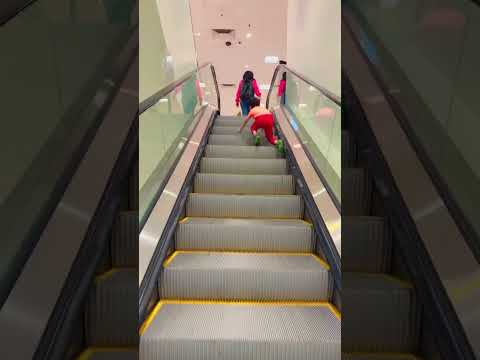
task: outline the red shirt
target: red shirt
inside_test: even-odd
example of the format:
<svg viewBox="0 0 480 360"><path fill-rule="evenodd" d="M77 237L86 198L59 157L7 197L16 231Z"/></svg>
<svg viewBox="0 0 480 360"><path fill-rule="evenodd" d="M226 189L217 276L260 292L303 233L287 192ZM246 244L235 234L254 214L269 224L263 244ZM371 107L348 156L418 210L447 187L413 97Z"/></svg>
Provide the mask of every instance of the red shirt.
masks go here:
<svg viewBox="0 0 480 360"><path fill-rule="evenodd" d="M261 97L261 93L258 87L258 85L255 79L253 81L252 79L252 84L253 90L255 94L257 97ZM238 87L235 100L237 104L240 102L240 96L243 85L243 80L241 80Z"/></svg>

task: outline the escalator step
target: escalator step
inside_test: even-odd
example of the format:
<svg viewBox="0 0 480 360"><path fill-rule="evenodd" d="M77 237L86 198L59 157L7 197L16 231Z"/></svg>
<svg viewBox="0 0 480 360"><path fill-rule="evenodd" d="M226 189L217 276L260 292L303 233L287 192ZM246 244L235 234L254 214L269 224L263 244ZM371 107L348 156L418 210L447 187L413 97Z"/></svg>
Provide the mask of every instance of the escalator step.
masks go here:
<svg viewBox="0 0 480 360"><path fill-rule="evenodd" d="M342 215L351 216L368 215L368 211L370 207L371 188L364 169L360 168L346 168L342 170Z"/></svg>
<svg viewBox="0 0 480 360"><path fill-rule="evenodd" d="M239 128L240 127L228 126L213 126L212 128L212 132L210 133L217 135L234 135L238 134Z"/></svg>
<svg viewBox="0 0 480 360"><path fill-rule="evenodd" d="M212 145L242 145L247 146L245 145L255 146L255 139L253 135L249 132L244 131L242 134L230 135L215 135L217 134L210 135L208 143ZM260 136L260 145L264 146L270 144L264 136Z"/></svg>
<svg viewBox="0 0 480 360"><path fill-rule="evenodd" d="M233 160L230 158L201 158L200 172L205 173L243 174L288 174L288 169L286 159L237 159Z"/></svg>
<svg viewBox="0 0 480 360"><path fill-rule="evenodd" d="M393 353L395 354L375 353L355 353L353 354L342 354L342 360L421 360L420 358L411 354Z"/></svg>
<svg viewBox="0 0 480 360"><path fill-rule="evenodd" d="M269 301L325 301L329 299L332 289L328 266L313 254L241 253L217 252L187 252L177 251L165 262L159 290L161 298L172 299Z"/></svg>
<svg viewBox="0 0 480 360"><path fill-rule="evenodd" d="M88 296L85 315L85 323L87 343L92 346L109 347L117 347L136 346L138 342L137 324L138 290L138 271L135 269L113 269L106 273L97 277Z"/></svg>
<svg viewBox="0 0 480 360"><path fill-rule="evenodd" d="M156 315L146 327L141 339L140 356L142 360L170 359L207 360L302 360L319 359L340 360L341 352L341 328L340 321L328 304L289 304L207 303L168 303L158 304Z"/></svg>
<svg viewBox="0 0 480 360"><path fill-rule="evenodd" d="M138 236L139 232L138 217L138 211L130 211L126 212L120 212L113 230L112 245L111 251L113 267L136 267L138 264Z"/></svg>
<svg viewBox="0 0 480 360"><path fill-rule="evenodd" d="M344 313L342 324L342 349L346 352L390 352L410 353L415 350L418 333L418 308L416 302L414 289L411 284L383 274L372 274L343 272L342 302Z"/></svg>
<svg viewBox="0 0 480 360"><path fill-rule="evenodd" d="M391 248L391 242L387 234L385 222L382 217L352 217L344 216L342 219L342 236L343 240L342 247L342 271L377 273L382 273L387 271L387 266L390 262Z"/></svg>
<svg viewBox="0 0 480 360"><path fill-rule="evenodd" d="M226 174L208 174L200 173L195 176L194 185L194 191L198 193L242 194L274 194L285 195L294 193L294 178L290 175L248 175Z"/></svg>
<svg viewBox="0 0 480 360"><path fill-rule="evenodd" d="M76 360L139 360L138 348L95 348L89 348L84 351Z"/></svg>
<svg viewBox="0 0 480 360"><path fill-rule="evenodd" d="M206 145L205 156L211 158L234 158L263 159L273 159L281 157L274 146L238 146L216 145Z"/></svg>
<svg viewBox="0 0 480 360"><path fill-rule="evenodd" d="M303 217L303 203L301 197L296 195L234 195L212 194L203 194L193 193L189 195L187 206L187 216L198 217L241 218L288 218L299 219Z"/></svg>
<svg viewBox="0 0 480 360"><path fill-rule="evenodd" d="M238 116L218 116L214 123L215 126L228 127L235 127L239 128L243 122L244 121L242 117ZM250 119L249 124L253 121L251 120Z"/></svg>
<svg viewBox="0 0 480 360"><path fill-rule="evenodd" d="M275 220L239 219L194 218L186 218L179 223L176 236L176 248L180 250L219 250L289 252L311 252L313 248L313 242L312 225L300 220Z"/></svg>

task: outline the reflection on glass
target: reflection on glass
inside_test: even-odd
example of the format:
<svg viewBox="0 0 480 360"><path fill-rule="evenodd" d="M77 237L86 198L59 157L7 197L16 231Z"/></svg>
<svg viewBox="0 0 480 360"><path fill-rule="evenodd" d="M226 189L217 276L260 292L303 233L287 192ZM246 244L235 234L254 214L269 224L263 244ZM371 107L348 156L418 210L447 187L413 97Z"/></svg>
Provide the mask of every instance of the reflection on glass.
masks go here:
<svg viewBox="0 0 480 360"><path fill-rule="evenodd" d="M140 115L139 125L140 129L139 154L139 192L140 224L144 223L159 194L158 190L170 172L172 167L182 150L198 119L196 115L202 106L209 104L217 107L216 89L210 66L208 66L201 69L155 104Z"/></svg>
<svg viewBox="0 0 480 360"><path fill-rule="evenodd" d="M291 115L290 122L303 144L310 154L330 190L341 204L341 107L331 100L315 87L310 85L292 73L286 72L286 90L284 94L280 91L272 92L269 105L274 107L284 101L286 107ZM275 89L280 89L283 72L279 71L275 80Z"/></svg>
<svg viewBox="0 0 480 360"><path fill-rule="evenodd" d="M480 235L480 214L477 208L480 201L480 162L478 140L480 129L480 103L478 99L480 79L478 68L480 61L480 48L477 43L480 30L480 6L473 1L444 0L440 1L421 0L417 1L391 1L383 8L374 2L357 0L347 0L363 30L364 43L368 42L376 48L375 59L367 50L366 55L378 66L379 73L392 96L405 114L405 118L421 149L425 154L453 201L460 209L479 239Z"/></svg>
<svg viewBox="0 0 480 360"><path fill-rule="evenodd" d="M2 258L0 262L0 303L6 291L23 265L29 250L34 246L50 212L55 208L73 170L78 163L84 144L88 144L92 132L100 123L99 111L116 89L110 85L106 85L104 81L107 77L116 82L110 75L114 61L132 34L134 1L73 1L39 0L34 2L0 28L0 77L3 89L8 89L2 97L2 121L0 162L5 170L0 178L0 226L3 230L2 245ZM102 88L101 96L94 95Z"/></svg>

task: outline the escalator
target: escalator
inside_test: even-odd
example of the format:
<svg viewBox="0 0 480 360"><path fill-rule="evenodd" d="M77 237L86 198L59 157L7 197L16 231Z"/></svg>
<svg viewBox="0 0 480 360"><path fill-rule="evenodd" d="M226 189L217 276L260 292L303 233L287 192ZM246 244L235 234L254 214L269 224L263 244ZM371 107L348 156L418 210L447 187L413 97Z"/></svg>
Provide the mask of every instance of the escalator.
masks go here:
<svg viewBox="0 0 480 360"><path fill-rule="evenodd" d="M214 121L204 153L193 181L193 188L186 201L185 216L178 222L173 249L163 263L161 274L157 280L159 300L141 327L140 358L145 359L310 359L318 358L340 359L340 315L333 302L334 284L329 265L315 253L315 231L312 224L305 218L304 199L296 191L296 183L286 159L281 156L274 147L263 142L258 148L253 143L253 137L248 133L238 134L242 118L218 116Z"/></svg>

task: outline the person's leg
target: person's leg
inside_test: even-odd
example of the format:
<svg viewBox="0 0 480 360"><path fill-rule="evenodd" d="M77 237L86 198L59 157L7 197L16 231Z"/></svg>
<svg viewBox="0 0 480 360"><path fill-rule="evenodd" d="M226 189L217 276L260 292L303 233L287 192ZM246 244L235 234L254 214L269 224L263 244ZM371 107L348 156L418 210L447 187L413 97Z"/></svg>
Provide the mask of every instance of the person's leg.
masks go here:
<svg viewBox="0 0 480 360"><path fill-rule="evenodd" d="M255 138L255 144L257 147L260 143L260 137L257 132L257 131L259 128L259 124L256 119L255 121L254 119L254 123L250 126L251 131Z"/></svg>
<svg viewBox="0 0 480 360"><path fill-rule="evenodd" d="M249 112L250 108L249 103L248 101L241 100L240 103L241 108L243 117L244 116L247 116Z"/></svg>

